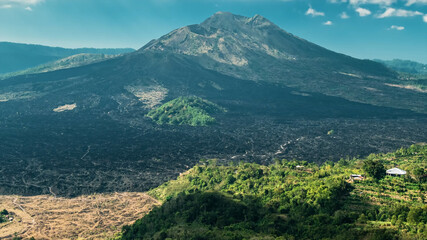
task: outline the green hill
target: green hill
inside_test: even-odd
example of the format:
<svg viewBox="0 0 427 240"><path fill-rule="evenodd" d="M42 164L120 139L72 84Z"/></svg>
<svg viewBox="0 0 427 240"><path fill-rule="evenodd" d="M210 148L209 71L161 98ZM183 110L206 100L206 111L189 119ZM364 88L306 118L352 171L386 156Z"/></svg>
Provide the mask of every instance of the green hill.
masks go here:
<svg viewBox="0 0 427 240"><path fill-rule="evenodd" d="M20 71L0 75L0 79L4 79L20 75L33 74L47 72L81 66L106 60L120 55L91 54L87 53L83 53L64 58L56 61L51 62L27 69Z"/></svg>
<svg viewBox="0 0 427 240"><path fill-rule="evenodd" d="M8 42L0 42L0 74L4 74L19 71L37 66L43 64L44 64L74 55L83 53L94 54L103 54L114 55L127 53L135 51L134 49L128 48L105 48L101 49L91 48L79 48L73 49L57 47L53 47L31 44L27 44Z"/></svg>
<svg viewBox="0 0 427 240"><path fill-rule="evenodd" d="M153 121L161 125L163 124L176 125L205 126L216 123L216 120L210 114L222 112L226 111L221 107L211 102L198 97L180 97L175 99L164 104L156 109L150 111L147 116L153 119Z"/></svg>
<svg viewBox="0 0 427 240"><path fill-rule="evenodd" d="M124 228L121 239L425 239L427 235L427 206L425 201L427 185L424 172L427 166L427 145L414 145L409 148L386 154L372 154L366 159L343 159L336 163L329 162L320 166L302 161L276 160L275 164L268 166L246 163L236 165L220 166L213 160L203 162L183 174L176 180L168 182L150 191L151 195L164 202L164 204L133 224ZM379 179L372 178L364 170L370 161L379 163L383 168L400 167L408 172L407 177L396 177L386 176ZM349 181L349 174L362 174L368 176L362 181Z"/></svg>

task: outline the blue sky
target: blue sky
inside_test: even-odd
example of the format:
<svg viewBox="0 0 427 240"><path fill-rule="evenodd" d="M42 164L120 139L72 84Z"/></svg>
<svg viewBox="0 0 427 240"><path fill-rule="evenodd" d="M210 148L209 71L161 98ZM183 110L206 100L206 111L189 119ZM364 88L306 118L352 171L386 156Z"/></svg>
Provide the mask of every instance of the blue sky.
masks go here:
<svg viewBox="0 0 427 240"><path fill-rule="evenodd" d="M373 58L390 59L397 58L415 60L427 64L427 0L216 0L52 0L0 0L0 41L7 41L76 48L81 47L130 47L138 49L152 39L157 38L177 28L191 24L199 23L218 11L226 11L245 16L262 15L274 22L286 31L332 50L360 58Z"/></svg>

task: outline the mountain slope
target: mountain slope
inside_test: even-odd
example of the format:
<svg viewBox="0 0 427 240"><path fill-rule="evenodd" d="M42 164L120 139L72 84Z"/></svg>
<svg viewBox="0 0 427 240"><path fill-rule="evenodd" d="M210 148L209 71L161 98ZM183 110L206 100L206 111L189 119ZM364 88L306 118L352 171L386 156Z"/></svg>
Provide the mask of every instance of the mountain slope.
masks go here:
<svg viewBox="0 0 427 240"><path fill-rule="evenodd" d="M267 67L280 64L283 69L283 73L296 70L300 67L314 67L327 66L327 70L334 69L335 73L349 71L353 74L374 75L381 75L381 77L392 77L396 75L381 64L367 60L360 60L336 53L297 37L283 30L263 17L258 15L251 18L239 16L224 12L220 12L198 25L192 25L178 29L157 40L151 42L138 51L145 52L149 50L168 51L193 56L207 56L206 62L201 63L206 67L228 73L238 71L234 75L249 79L269 81L285 81L282 76L277 76L277 72L273 75L261 75L267 73L272 69ZM228 65L233 71L228 71L220 63ZM216 63L209 61L213 59ZM236 67L243 67L242 70Z"/></svg>
<svg viewBox="0 0 427 240"><path fill-rule="evenodd" d="M321 166L301 161L276 160L275 164L267 166L244 163L226 166L220 165L214 160L205 161L184 173L175 180L170 181L150 191L151 196L163 201L163 205L155 209L147 215L130 226L124 227L122 239L154 239L158 238L185 239L325 239L425 239L427 219L426 192L427 182L422 173L427 166L427 145L414 145L409 148L386 154L372 154L366 159L341 160L337 163L325 163ZM378 161L389 169L398 165L409 172L406 178L387 176L379 181L372 179L362 168L369 160ZM362 180L349 181L350 174L361 174L367 177Z"/></svg>
<svg viewBox="0 0 427 240"><path fill-rule="evenodd" d="M418 100L425 99L425 95L421 93L420 98L412 98L411 93L397 89L387 84L392 82L398 75L381 64L370 60L361 60L336 53L294 36L286 32L266 19L258 15L251 18L220 12L198 25L193 25L178 29L157 40L151 42L139 50L141 54L151 51L172 52L193 57L204 67L228 75L242 79L279 83L305 91L318 92L328 95L341 97L353 101L377 105L409 109L426 113L427 111L426 105Z"/></svg>
<svg viewBox="0 0 427 240"><path fill-rule="evenodd" d="M319 163L325 161L389 150L427 140L426 116L424 112L427 100L424 93L388 86L386 80L395 75L381 64L356 59L335 53L288 34L259 16L248 18L227 14L217 14L202 24L184 27L153 41L138 51L104 61L79 67L38 74L13 77L0 82L0 119L1 127L0 150L1 192L28 194L49 193L49 188L59 195L73 196L86 193L116 191L142 191L161 184L192 166L202 158L217 158L221 161L251 161L268 164L273 158L304 159ZM150 111L171 100L195 95L228 110L214 117L217 124L206 127L159 125L146 116ZM326 134L333 129L334 135Z"/></svg>
<svg viewBox="0 0 427 240"><path fill-rule="evenodd" d="M394 80L394 82L387 85L391 86L408 89L420 92L427 93L427 65L413 61L396 59L389 61L380 60L376 59L375 61L382 63L391 69L396 70L399 74L398 79Z"/></svg>
<svg viewBox="0 0 427 240"><path fill-rule="evenodd" d="M33 74L46 72L64 69L86 65L94 63L115 57L120 56L118 55L92 54L84 53L80 53L82 54L73 55L59 60L34 67L20 71L16 72L8 73L0 75L0 79L2 78L4 79L16 76L28 74Z"/></svg>
<svg viewBox="0 0 427 240"><path fill-rule="evenodd" d="M283 30L265 18L259 15L249 18L235 15L225 12L219 12L202 23L198 25L193 25L181 28L174 31L157 40L153 41L138 51L154 50L169 51L197 56L207 55L208 57L221 63L226 63L230 65L247 66L250 64L262 64L262 62L254 62L257 58L270 56L278 60L286 60L293 64L298 64L304 60L309 60L316 61L320 64L324 64L324 60L337 63L342 62L339 66L332 66L337 69L343 65L347 64L355 70L363 71L371 74L380 73L385 76L393 76L393 73L381 65L375 62L355 59L341 54L336 53L297 37Z"/></svg>
<svg viewBox="0 0 427 240"><path fill-rule="evenodd" d="M382 63L387 66L396 71L401 72L413 74L422 74L426 75L427 73L427 64L423 64L418 62L407 60L396 59L392 60L382 60L376 59L373 61L376 61Z"/></svg>
<svg viewBox="0 0 427 240"><path fill-rule="evenodd" d="M89 48L69 49L57 47L51 47L39 45L4 42L0 42L0 74L14 72L37 66L43 64L81 53L96 54L103 54L114 55L132 52L135 49L101 49Z"/></svg>

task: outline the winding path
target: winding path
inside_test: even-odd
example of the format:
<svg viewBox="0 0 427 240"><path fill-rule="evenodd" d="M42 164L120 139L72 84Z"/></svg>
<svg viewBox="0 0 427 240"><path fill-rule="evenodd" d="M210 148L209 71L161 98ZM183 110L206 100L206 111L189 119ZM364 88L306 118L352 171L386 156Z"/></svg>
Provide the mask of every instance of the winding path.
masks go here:
<svg viewBox="0 0 427 240"><path fill-rule="evenodd" d="M19 208L23 213L29 216L32 220L32 225L23 230L20 234L24 234L25 233L36 225L36 221L34 217L32 217L18 202L17 204L18 197L17 197L13 200L13 204Z"/></svg>

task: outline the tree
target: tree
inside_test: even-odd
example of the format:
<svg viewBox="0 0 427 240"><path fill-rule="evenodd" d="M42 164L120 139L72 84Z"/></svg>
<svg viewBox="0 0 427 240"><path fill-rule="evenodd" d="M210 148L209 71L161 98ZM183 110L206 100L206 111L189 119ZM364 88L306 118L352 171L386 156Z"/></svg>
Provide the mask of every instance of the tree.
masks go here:
<svg viewBox="0 0 427 240"><path fill-rule="evenodd" d="M392 225L396 225L397 218L396 215L393 215L391 219L391 223Z"/></svg>
<svg viewBox="0 0 427 240"><path fill-rule="evenodd" d="M385 176L386 172L384 165L379 161L375 161L371 159L368 159L364 161L363 169L366 173L367 174L377 180L381 179Z"/></svg>
<svg viewBox="0 0 427 240"><path fill-rule="evenodd" d="M369 219L365 216L366 215L362 213L357 220L358 223L362 224L366 224L368 220Z"/></svg>
<svg viewBox="0 0 427 240"><path fill-rule="evenodd" d="M421 182L424 179L422 179L424 176L425 172L424 168L419 167L417 168L413 171L413 173L415 176L417 180Z"/></svg>
<svg viewBox="0 0 427 240"><path fill-rule="evenodd" d="M413 224L415 224L419 223L421 217L423 213L422 209L414 207L413 209L412 207L408 214L407 219L407 221Z"/></svg>
<svg viewBox="0 0 427 240"><path fill-rule="evenodd" d="M7 221L6 220L3 216L7 215L10 213L5 209L1 211L0 214L0 223Z"/></svg>

